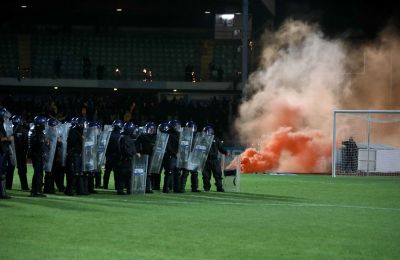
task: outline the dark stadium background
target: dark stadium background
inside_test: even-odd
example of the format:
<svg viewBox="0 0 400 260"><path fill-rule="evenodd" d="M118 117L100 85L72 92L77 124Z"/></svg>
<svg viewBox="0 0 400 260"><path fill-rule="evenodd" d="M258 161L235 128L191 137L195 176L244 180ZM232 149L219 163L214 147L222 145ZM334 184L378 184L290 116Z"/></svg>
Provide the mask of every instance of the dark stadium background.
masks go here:
<svg viewBox="0 0 400 260"><path fill-rule="evenodd" d="M84 114L88 120L96 120L106 124L117 118L126 118L141 125L148 121L159 123L176 118L182 121L194 120L200 125L213 124L219 134L231 145L235 146L233 124L242 96L241 74L242 68L241 39L215 39L215 14L242 13L244 0L198 0L193 1L173 0L137 0L99 1L91 0L51 1L15 0L0 2L0 104L16 114L21 114L28 123L35 115L42 114L65 120ZM363 40L373 38L390 19L397 21L400 5L386 1L372 3L365 1L321 1L311 0L303 1L285 0L279 1L249 0L248 5L251 21L249 39L248 68L250 73L256 69L261 48L261 36L266 29L275 30L287 18L299 19L319 23L327 37L347 37ZM207 65L212 61L223 70L223 74L211 77ZM54 61L58 58L62 61L61 72L57 77L54 72ZM149 68L153 71L151 81L144 82L143 68ZM86 56L90 61L89 75L83 74L83 60ZM196 72L195 83L185 77L185 69ZM104 75L99 80L97 65L105 66ZM210 45L213 50L211 56L206 52Z"/></svg>

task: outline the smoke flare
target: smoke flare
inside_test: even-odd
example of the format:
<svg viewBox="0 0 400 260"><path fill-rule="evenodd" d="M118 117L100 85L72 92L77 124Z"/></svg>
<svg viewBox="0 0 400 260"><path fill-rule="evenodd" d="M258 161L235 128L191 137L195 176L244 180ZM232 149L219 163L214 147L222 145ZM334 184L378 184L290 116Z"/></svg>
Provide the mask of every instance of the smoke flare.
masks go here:
<svg viewBox="0 0 400 260"><path fill-rule="evenodd" d="M249 147L242 155L241 167L243 172L285 171L307 173L330 172L332 113L333 109L393 109L400 106L400 99L393 98L391 95L399 93L399 78L391 76L390 96L385 90L388 89L388 54L399 58L399 38L387 29L375 44L353 47L339 40L327 40L316 26L297 21L288 20L276 33L267 33L264 40L265 44L259 69L249 76L249 83L246 87L247 99L239 108L239 116L235 122L235 127L243 144ZM369 56L368 61L374 64L367 67L359 57Z"/></svg>

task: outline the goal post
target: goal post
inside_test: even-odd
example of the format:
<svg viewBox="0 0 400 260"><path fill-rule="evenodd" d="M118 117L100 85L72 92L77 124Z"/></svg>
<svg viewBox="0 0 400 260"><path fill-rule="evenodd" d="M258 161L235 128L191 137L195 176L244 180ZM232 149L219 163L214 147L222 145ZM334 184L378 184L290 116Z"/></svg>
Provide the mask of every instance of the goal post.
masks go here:
<svg viewBox="0 0 400 260"><path fill-rule="evenodd" d="M364 176L373 175L400 175L400 110L333 110L332 147L332 177L339 175L360 175Z"/></svg>

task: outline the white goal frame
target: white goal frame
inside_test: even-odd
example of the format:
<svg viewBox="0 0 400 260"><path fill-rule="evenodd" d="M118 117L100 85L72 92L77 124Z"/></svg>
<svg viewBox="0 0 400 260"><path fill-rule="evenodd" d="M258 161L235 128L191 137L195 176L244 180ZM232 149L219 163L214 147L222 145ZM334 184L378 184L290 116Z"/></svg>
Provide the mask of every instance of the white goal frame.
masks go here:
<svg viewBox="0 0 400 260"><path fill-rule="evenodd" d="M336 177L336 165L337 161L336 146L336 118L337 114L351 113L358 114L370 114L368 115L375 114L399 114L400 117L400 110L334 110L333 113L332 135L332 177ZM368 150L367 154L369 158L370 136L370 131L368 131L368 144L367 148ZM370 121L368 121L368 130L370 130ZM369 161L368 157L367 161Z"/></svg>

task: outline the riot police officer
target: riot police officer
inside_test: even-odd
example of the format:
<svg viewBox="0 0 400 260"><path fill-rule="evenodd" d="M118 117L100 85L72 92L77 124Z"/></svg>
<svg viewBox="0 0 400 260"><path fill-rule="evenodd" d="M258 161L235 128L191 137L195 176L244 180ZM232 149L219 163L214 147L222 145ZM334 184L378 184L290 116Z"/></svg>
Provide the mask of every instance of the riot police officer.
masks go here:
<svg viewBox="0 0 400 260"><path fill-rule="evenodd" d="M4 126L4 121L6 117L9 113L5 108L1 108L0 111L0 199L10 199L11 197L7 194L6 187L6 170L9 153L9 145L12 140L13 136L7 136Z"/></svg>
<svg viewBox="0 0 400 260"><path fill-rule="evenodd" d="M114 182L116 185L116 178L115 173L116 163L118 159L118 141L121 135L121 131L123 127L123 122L118 119L113 121L112 125L113 129L111 133L109 141L106 152L106 158L105 169L103 179L103 187L104 189L108 189L109 180L111 171L115 172L114 173Z"/></svg>
<svg viewBox="0 0 400 260"><path fill-rule="evenodd" d="M124 126L123 131L118 141L118 160L116 170L116 178L117 180L116 184L117 194L121 195L125 195L124 188L128 189L127 190L127 194L131 194L132 190L131 191L132 185L132 177L131 173L132 165L132 161L133 157L137 152L135 145L134 134L135 136L136 126L131 122L127 122Z"/></svg>
<svg viewBox="0 0 400 260"><path fill-rule="evenodd" d="M227 155L227 151L223 147L221 141L215 135L209 152L203 172L203 186L205 191L209 191L211 187L211 182L210 184L211 176L211 172L215 180L215 184L218 192L224 192L222 185L222 175L221 164L218 156L218 152L223 153L221 154ZM214 135L214 130L212 126L206 126L203 128L203 132L208 135Z"/></svg>
<svg viewBox="0 0 400 260"><path fill-rule="evenodd" d="M50 135L46 137L47 143L46 142L47 152L46 150L47 156L47 160L49 160L45 163L48 163L53 162L47 170L45 170L44 183L44 190L43 188L44 193L50 194L54 194L55 192L55 158L57 147L57 143L60 141L57 134L55 135ZM47 129L51 128L56 129L56 128L59 123L59 121L53 118L49 118L47 121L48 127ZM55 146L54 154L50 154L51 147L51 142L55 142ZM50 156L54 156L51 159ZM51 133L49 132L47 131L47 133Z"/></svg>
<svg viewBox="0 0 400 260"><path fill-rule="evenodd" d="M84 184L82 166L82 153L83 131L85 120L82 116L72 121L71 129L70 129L67 140L67 161L68 167L67 186L65 192L66 195L73 195L75 190L78 195L86 195Z"/></svg>
<svg viewBox="0 0 400 260"><path fill-rule="evenodd" d="M181 129L181 123L177 120L172 120L168 122L168 128L166 125L162 130L169 134L168 142L167 144L163 162L164 174L164 180L163 193L169 193L170 191L171 183L174 192L179 193L181 192L180 185L180 174L176 166L177 159L177 155L179 143L179 133Z"/></svg>
<svg viewBox="0 0 400 260"><path fill-rule="evenodd" d="M151 158L156 141L156 135L157 127L154 122L150 122L145 125L145 133L141 134L136 141L136 145L140 154L144 155L148 155L149 161L148 160L148 165L152 164L151 163ZM150 172L150 166L146 169L148 170L146 178L146 193L153 193L152 188L152 181L154 175L158 175L159 178L159 173L154 173Z"/></svg>
<svg viewBox="0 0 400 260"><path fill-rule="evenodd" d="M34 170L32 181L32 185L31 194L32 197L46 197L42 191L43 182L44 160L44 155L46 151L45 134L44 135L45 126L47 118L43 116L36 116L33 121L34 125L33 129L31 129L29 136L29 152L32 163Z"/></svg>
<svg viewBox="0 0 400 260"><path fill-rule="evenodd" d="M194 192L200 192L200 190L198 190L198 172L196 171L190 171L186 169L182 169L181 182L181 191L184 192L185 192L185 188L187 180L188 175L191 174L191 191ZM197 130L197 126L193 121L189 121L186 123L186 127L190 128L192 130L193 134L194 136ZM193 143L194 141L194 137L192 141Z"/></svg>
<svg viewBox="0 0 400 260"><path fill-rule="evenodd" d="M18 173L22 191L29 191L29 188L27 178L27 163L28 141L28 130L25 126L22 121L22 117L18 115L13 115L11 118L13 126L13 133L15 146L17 163ZM9 164L7 168L7 189L12 189L14 171L16 166Z"/></svg>

